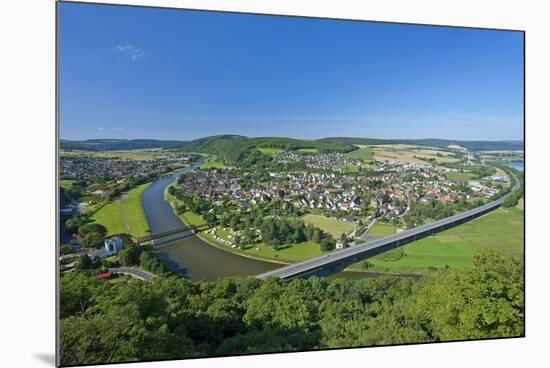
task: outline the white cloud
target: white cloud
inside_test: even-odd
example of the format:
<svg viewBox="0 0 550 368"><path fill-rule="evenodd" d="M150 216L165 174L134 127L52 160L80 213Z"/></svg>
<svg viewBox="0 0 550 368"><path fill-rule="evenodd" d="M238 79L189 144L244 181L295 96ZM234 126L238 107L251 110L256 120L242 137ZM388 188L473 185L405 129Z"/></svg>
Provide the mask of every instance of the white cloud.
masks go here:
<svg viewBox="0 0 550 368"><path fill-rule="evenodd" d="M118 127L112 127L111 130L116 131L120 131L124 130L124 128Z"/></svg>
<svg viewBox="0 0 550 368"><path fill-rule="evenodd" d="M129 56L132 61L134 61L140 58L145 57L145 53L141 48L135 47L131 45L119 45L115 48L120 52L123 53Z"/></svg>
<svg viewBox="0 0 550 368"><path fill-rule="evenodd" d="M105 130L105 128L101 127L99 127L98 130Z"/></svg>

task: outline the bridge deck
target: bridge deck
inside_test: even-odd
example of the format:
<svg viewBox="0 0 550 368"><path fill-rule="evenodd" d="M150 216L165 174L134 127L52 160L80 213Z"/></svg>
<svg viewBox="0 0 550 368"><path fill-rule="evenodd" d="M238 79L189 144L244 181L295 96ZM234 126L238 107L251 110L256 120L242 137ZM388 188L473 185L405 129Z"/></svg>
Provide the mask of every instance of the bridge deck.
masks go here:
<svg viewBox="0 0 550 368"><path fill-rule="evenodd" d="M137 242L145 242L158 239L165 237L182 233L188 232L197 233L195 232L208 229L215 225L215 223L206 224L197 226L191 225L187 226L162 232L150 234L137 238Z"/></svg>

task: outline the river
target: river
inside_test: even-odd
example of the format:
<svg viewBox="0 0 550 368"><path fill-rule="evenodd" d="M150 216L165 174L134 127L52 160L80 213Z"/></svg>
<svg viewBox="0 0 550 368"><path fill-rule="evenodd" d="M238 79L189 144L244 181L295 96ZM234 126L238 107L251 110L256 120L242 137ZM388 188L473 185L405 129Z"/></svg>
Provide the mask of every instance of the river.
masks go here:
<svg viewBox="0 0 550 368"><path fill-rule="evenodd" d="M510 167L518 170L522 172L524 172L524 162L522 161L511 161L513 162L509 162L508 165Z"/></svg>
<svg viewBox="0 0 550 368"><path fill-rule="evenodd" d="M169 267L180 274L193 279L215 280L221 277L242 275L243 276L256 275L285 265L240 256L230 252L224 251L211 245L196 237L183 240L177 240L177 234L169 238L162 239L163 242L169 241L174 243L159 249L160 256L165 260ZM203 163L199 162L195 165L159 179L149 186L142 194L142 204L151 232L156 233L186 227L175 214L171 206L164 198L164 192L166 187L177 179L179 175L192 171ZM377 276L360 272L341 272L329 277L334 278L342 277L348 279L354 279Z"/></svg>

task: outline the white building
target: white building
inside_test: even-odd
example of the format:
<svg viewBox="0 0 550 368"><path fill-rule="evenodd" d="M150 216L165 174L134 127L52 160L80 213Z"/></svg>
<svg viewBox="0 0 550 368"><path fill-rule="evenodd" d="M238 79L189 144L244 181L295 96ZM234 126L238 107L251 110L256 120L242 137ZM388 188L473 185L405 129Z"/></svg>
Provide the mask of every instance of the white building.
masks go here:
<svg viewBox="0 0 550 368"><path fill-rule="evenodd" d="M116 254L123 248L123 242L121 238L117 237L114 237L109 239L105 239L104 244L104 248L90 251L87 256L93 261L97 258L103 259Z"/></svg>

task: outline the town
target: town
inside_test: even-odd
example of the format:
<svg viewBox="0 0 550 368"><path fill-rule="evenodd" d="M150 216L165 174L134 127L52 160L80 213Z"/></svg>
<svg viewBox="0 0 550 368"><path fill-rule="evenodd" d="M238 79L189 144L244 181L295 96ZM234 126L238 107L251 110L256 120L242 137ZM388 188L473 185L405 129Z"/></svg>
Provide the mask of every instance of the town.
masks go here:
<svg viewBox="0 0 550 368"><path fill-rule="evenodd" d="M339 161L341 154L302 154L292 153L282 155L280 162L302 162L311 170L296 172L281 172L255 173L228 166L220 169L202 170L187 174L179 180L176 191L179 196L191 196L197 194L212 201L214 207L225 201L235 201L241 210L245 211L259 204L280 200L285 208L292 207L310 212L318 210L329 216L352 218L356 221L366 212L376 217L382 216L390 220L407 212L413 203L419 202L425 204L434 200L446 204L474 198L487 198L497 193L498 184L508 182L508 176L490 175L480 180L471 180L466 183L447 179L445 174L458 171L456 169L427 165L397 162L378 162L364 172L344 173L346 165L357 164L357 160L346 159ZM320 171L314 170L324 168Z"/></svg>
<svg viewBox="0 0 550 368"><path fill-rule="evenodd" d="M298 151L277 152L261 165L224 165L194 171L181 176L168 190L170 196L177 199L176 211L182 214L189 211L210 222L221 220L222 224L207 233L215 243L233 248L240 247L246 249L250 244L265 243L269 234L269 229L262 228L262 218L318 219L339 223L344 222L355 225L342 234L325 234L330 238L336 238L331 245L322 246L324 250L339 249L353 245L377 220L405 228L417 226L481 204L502 194L511 184L509 176L503 169L483 164L474 153L461 150L463 158L444 165L428 159L421 163L398 160L377 160L365 161L340 152L302 152ZM247 225L247 217L257 217ZM321 242L322 235L316 242Z"/></svg>

